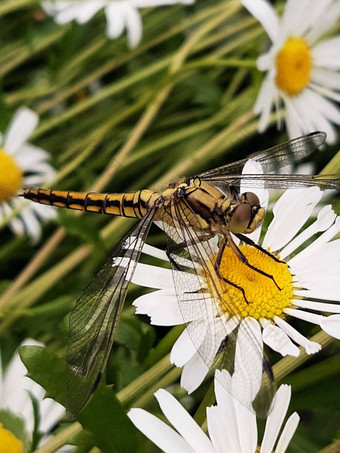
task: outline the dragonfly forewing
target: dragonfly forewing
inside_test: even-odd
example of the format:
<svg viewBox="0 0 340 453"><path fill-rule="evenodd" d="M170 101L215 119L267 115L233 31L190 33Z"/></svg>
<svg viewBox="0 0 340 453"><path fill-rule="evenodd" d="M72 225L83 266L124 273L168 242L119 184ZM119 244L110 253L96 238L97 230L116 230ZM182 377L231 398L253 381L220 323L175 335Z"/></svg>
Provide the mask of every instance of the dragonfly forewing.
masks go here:
<svg viewBox="0 0 340 453"><path fill-rule="evenodd" d="M246 158L202 173L198 176L207 181L212 180L233 174L236 175L240 175L246 162L250 159L260 164L264 173L279 172L280 169L288 165L292 165L300 162L314 152L322 147L326 138L325 132L313 132L313 133L293 139L268 149L251 154Z"/></svg>
<svg viewBox="0 0 340 453"><path fill-rule="evenodd" d="M77 301L75 307L71 313L69 323L69 337L66 356L67 374L67 409L70 416L75 416L85 407L98 384L104 371L113 342L115 332L123 307L129 283L140 256L143 245L152 223L155 212L153 208L120 242L114 250L110 258L85 290Z"/></svg>

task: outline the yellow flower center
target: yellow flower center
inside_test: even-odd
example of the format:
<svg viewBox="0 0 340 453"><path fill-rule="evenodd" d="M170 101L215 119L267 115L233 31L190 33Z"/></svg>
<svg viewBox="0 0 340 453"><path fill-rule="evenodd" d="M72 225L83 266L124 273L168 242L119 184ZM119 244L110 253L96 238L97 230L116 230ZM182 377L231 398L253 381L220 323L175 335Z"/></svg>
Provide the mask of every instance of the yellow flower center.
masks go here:
<svg viewBox="0 0 340 453"><path fill-rule="evenodd" d="M0 453L23 453L23 445L22 441L17 438L12 432L4 428L2 424L0 422Z"/></svg>
<svg viewBox="0 0 340 453"><path fill-rule="evenodd" d="M21 169L18 165L13 157L7 153L4 149L0 147L0 202L2 202L11 199L17 192L21 188L23 179L23 173Z"/></svg>
<svg viewBox="0 0 340 453"><path fill-rule="evenodd" d="M289 37L285 42L281 49L276 56L276 83L278 87L289 95L295 95L304 89L310 81L313 62L310 49L304 39L300 38Z"/></svg>
<svg viewBox="0 0 340 453"><path fill-rule="evenodd" d="M247 245L242 245L239 248L252 266L272 276L275 282L270 278L250 268L243 263L230 248L226 247L221 262L219 271L221 276L226 280L239 287L237 288L227 283L227 291L222 296L221 307L224 313L228 313L231 316L237 314L244 318L249 316L258 319L262 318L271 319L274 315L281 316L284 308L290 305L293 294L292 276L286 263L279 262L257 249ZM244 294L240 289L238 288L243 288Z"/></svg>

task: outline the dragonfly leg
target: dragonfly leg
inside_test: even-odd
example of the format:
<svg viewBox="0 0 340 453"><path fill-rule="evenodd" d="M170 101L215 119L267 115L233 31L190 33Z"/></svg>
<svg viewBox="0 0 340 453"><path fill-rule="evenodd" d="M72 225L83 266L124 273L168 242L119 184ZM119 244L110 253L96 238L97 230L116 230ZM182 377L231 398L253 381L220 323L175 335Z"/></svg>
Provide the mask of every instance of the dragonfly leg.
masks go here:
<svg viewBox="0 0 340 453"><path fill-rule="evenodd" d="M279 259L274 255L261 247L261 246L257 244L248 237L242 234L235 234L239 239L248 245L253 247L257 249L271 258L275 261L279 263L286 264L285 261Z"/></svg>
<svg viewBox="0 0 340 453"><path fill-rule="evenodd" d="M167 256L169 260L177 270L181 270L180 266L178 265L172 255L175 252L181 250L186 247L194 245L204 241L206 241L214 237L214 234L205 234L203 235L192 239L192 240L175 244L169 247L166 251Z"/></svg>
<svg viewBox="0 0 340 453"><path fill-rule="evenodd" d="M240 286L227 279L221 275L220 271L220 267L221 261L224 251L225 248L227 244L227 240L226 237L224 237L220 246L217 258L215 265L215 270L219 278L230 285L241 291L245 301L249 306L249 303L246 297L244 289Z"/></svg>
<svg viewBox="0 0 340 453"><path fill-rule="evenodd" d="M233 251L242 262L248 267L266 277L271 279L277 288L281 291L281 289L276 282L273 276L250 264L246 257L243 254L233 240L229 232L227 232L221 243L216 262L219 269L225 246L229 245Z"/></svg>

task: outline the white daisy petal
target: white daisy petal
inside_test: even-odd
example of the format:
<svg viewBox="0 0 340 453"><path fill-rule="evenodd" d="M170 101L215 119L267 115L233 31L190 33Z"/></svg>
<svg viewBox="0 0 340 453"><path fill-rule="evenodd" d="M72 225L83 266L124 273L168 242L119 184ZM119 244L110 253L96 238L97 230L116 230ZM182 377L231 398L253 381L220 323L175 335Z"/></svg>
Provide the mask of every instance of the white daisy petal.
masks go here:
<svg viewBox="0 0 340 453"><path fill-rule="evenodd" d="M125 16L127 29L128 41L130 47L135 48L140 42L142 38L142 33L143 29L142 24L142 20L140 14L137 9L129 5L127 5Z"/></svg>
<svg viewBox="0 0 340 453"><path fill-rule="evenodd" d="M247 452L255 452L257 445L257 434L256 417L254 413L249 410L246 406L236 399L234 397L233 402L237 423L238 431L238 438L240 445L240 450L236 451ZM232 380L233 380L233 388L235 387L240 388L240 383L235 382L242 377L234 373Z"/></svg>
<svg viewBox="0 0 340 453"><path fill-rule="evenodd" d="M298 344L305 348L307 354L313 354L320 351L322 346L315 342L310 341L302 335L285 321L280 318L276 316L275 316L274 320L278 326Z"/></svg>
<svg viewBox="0 0 340 453"><path fill-rule="evenodd" d="M144 253L150 256L157 258L166 262L169 262L169 259L165 251L157 248L145 243L143 246L142 253Z"/></svg>
<svg viewBox="0 0 340 453"><path fill-rule="evenodd" d="M290 138L294 138L309 132L313 131L313 128L309 121L305 111L304 104L299 102L301 95L291 98L287 96L282 93L280 93L284 101L286 109L286 117L285 119L287 126Z"/></svg>
<svg viewBox="0 0 340 453"><path fill-rule="evenodd" d="M264 435L261 446L260 452L265 453L274 451L274 445L278 436L280 430L285 416L287 412L291 396L291 388L287 385L281 385L276 394L275 397L272 409L267 419Z"/></svg>
<svg viewBox="0 0 340 453"><path fill-rule="evenodd" d="M47 13L54 16L56 22L61 25L68 23L74 20L81 24L88 22L103 6L105 2L98 0L96 2L90 1L76 2L67 2L56 4L56 8L50 8L44 9Z"/></svg>
<svg viewBox="0 0 340 453"><path fill-rule="evenodd" d="M15 153L16 158L20 163L21 168L29 170L34 171L35 167L35 163L47 162L46 161L47 152L41 148L26 142L21 145L20 147Z"/></svg>
<svg viewBox="0 0 340 453"><path fill-rule="evenodd" d="M181 311L175 294L167 290L162 290L141 296L134 301L133 304L136 308L136 314L147 314L150 318L150 323L155 325L164 326L180 325L184 323L183 316ZM193 321L191 319L187 321Z"/></svg>
<svg viewBox="0 0 340 453"><path fill-rule="evenodd" d="M294 257L290 259L288 264L292 267L300 266L304 261L307 266L308 260L312 260L313 254L316 259L318 253L321 253L329 247L330 247L331 251L336 252L338 243L334 240L334 245L329 246L329 241L333 239L336 234L340 231L340 217L337 217L335 221L331 227L322 234L311 244Z"/></svg>
<svg viewBox="0 0 340 453"><path fill-rule="evenodd" d="M251 14L261 23L263 27L266 31L272 42L275 42L278 36L279 23L278 18L273 8L270 3L264 0L241 0L244 7L246 7Z"/></svg>
<svg viewBox="0 0 340 453"><path fill-rule="evenodd" d="M268 74L263 81L257 100L254 107L254 112L260 114L259 126L258 127L260 132L265 131L269 123L270 114L272 109L272 101L274 97L275 90L274 79Z"/></svg>
<svg viewBox="0 0 340 453"><path fill-rule="evenodd" d="M335 69L339 69L340 65L339 61L340 55L340 36L338 36L321 42L313 47L312 53L316 66Z"/></svg>
<svg viewBox="0 0 340 453"><path fill-rule="evenodd" d="M285 453L292 438L296 430L300 420L299 416L295 411L289 418L286 423L276 447L275 452L278 453Z"/></svg>
<svg viewBox="0 0 340 453"><path fill-rule="evenodd" d="M285 248L281 250L280 254L280 258L284 259L293 252L312 236L318 232L324 231L329 228L334 222L336 215L330 205L326 205L319 212L316 221L307 228L305 229L288 244Z"/></svg>
<svg viewBox="0 0 340 453"><path fill-rule="evenodd" d="M322 302L317 302L306 299L292 299L292 301L291 301L293 305L301 308L305 308L311 310L330 313L335 313L340 314L340 304L334 304Z"/></svg>
<svg viewBox="0 0 340 453"><path fill-rule="evenodd" d="M336 26L338 18L340 14L340 3L328 0L327 0L322 2L313 2L314 17L317 19L314 23L312 27L308 30L305 36L308 43L312 46L319 42L321 38ZM319 5L319 11L317 5ZM319 19L322 17L322 20Z"/></svg>
<svg viewBox="0 0 340 453"><path fill-rule="evenodd" d="M149 265L142 263L138 263L135 270L131 280L134 284L151 288L159 289L163 289L174 290L174 285L173 281L172 272L170 269L162 268L158 266Z"/></svg>
<svg viewBox="0 0 340 453"><path fill-rule="evenodd" d="M246 406L251 407L251 403L255 398L260 388L263 369L263 361L262 348L263 350L262 338L259 323L250 317L245 319L241 322L237 336L235 359L233 379L233 394L241 401L246 403Z"/></svg>
<svg viewBox="0 0 340 453"><path fill-rule="evenodd" d="M340 315L333 315L326 317L322 317L320 324L320 326L323 330L325 332L329 335L333 337L333 338L340 339Z"/></svg>
<svg viewBox="0 0 340 453"><path fill-rule="evenodd" d="M23 107L18 109L12 119L5 136L3 146L9 153L14 154L24 143L31 134L38 124L39 118L37 114L29 108Z"/></svg>
<svg viewBox="0 0 340 453"><path fill-rule="evenodd" d="M39 222L34 214L34 209L30 209L30 207L29 207L22 209L21 215L25 228L25 229L31 238L32 241L35 245L40 240L42 232L40 223Z"/></svg>
<svg viewBox="0 0 340 453"><path fill-rule="evenodd" d="M305 28L308 26L309 22L307 18L310 9L309 0L300 0L298 3L294 0L288 0L285 7L284 13L281 20L281 31L280 29L282 40L289 36L298 36L304 33Z"/></svg>
<svg viewBox="0 0 340 453"><path fill-rule="evenodd" d="M291 240L304 224L321 198L322 194L318 187L313 187L313 188L294 190L295 189L287 190L284 193L275 205L273 209L274 214L274 218L269 226L263 242L263 248L267 248L270 246L272 250L279 250ZM292 212L296 212L293 217Z"/></svg>
<svg viewBox="0 0 340 453"><path fill-rule="evenodd" d="M219 453L225 451L238 451L240 450L232 450L229 440L229 436L225 436L227 428L231 429L226 424L220 409L218 406L212 406L206 408L207 425L210 438L214 447L214 452Z"/></svg>
<svg viewBox="0 0 340 453"><path fill-rule="evenodd" d="M209 370L209 368L197 351L194 356L184 365L183 370L181 376L181 382L180 380L181 387L185 389L189 394L198 388L203 381Z"/></svg>
<svg viewBox="0 0 340 453"><path fill-rule="evenodd" d="M340 111L333 103L322 96L318 93L310 89L306 88L304 91L304 101L306 104L306 106L311 108L316 105L319 107L316 111L320 116L333 122L340 125ZM319 124L321 119L314 120Z"/></svg>
<svg viewBox="0 0 340 453"><path fill-rule="evenodd" d="M108 37L111 39L115 39L119 37L123 33L125 26L125 18L124 11L120 5L115 3L108 4L105 9L105 12L107 24L106 32Z"/></svg>
<svg viewBox="0 0 340 453"><path fill-rule="evenodd" d="M280 353L283 357L287 355L293 356L295 357L299 356L300 352L299 348L292 342L287 334L283 330L276 326L272 324L267 320L261 320L261 324L262 322L267 321L264 326L263 333L263 339L264 343L268 345L272 349Z"/></svg>
<svg viewBox="0 0 340 453"><path fill-rule="evenodd" d="M243 433L243 428L238 426L238 422L235 411L234 403L235 399L232 395L232 379L229 373L225 370L216 370L214 383L217 406L219 408L221 416L225 426L225 433L228 433L227 437L224 433L224 447L221 451L221 453L225 451L236 452L241 451L240 439Z"/></svg>
<svg viewBox="0 0 340 453"><path fill-rule="evenodd" d="M179 434L166 424L153 415L142 409L137 408L133 408L127 414L130 419L138 429L163 451L168 453L172 453L175 451L180 451L184 453L194 453L194 451L186 441Z"/></svg>
<svg viewBox="0 0 340 453"><path fill-rule="evenodd" d="M294 293L295 296L304 298L308 299L309 298L313 299L334 300L338 300L339 298L339 292L340 291L335 288L329 288L327 284L325 284L323 288L314 289L308 290L295 290Z"/></svg>
<svg viewBox="0 0 340 453"><path fill-rule="evenodd" d="M170 362L174 364L178 367L182 367L197 353L197 349L203 341L208 325L203 321L194 323L190 323L178 338L172 348L170 358Z"/></svg>
<svg viewBox="0 0 340 453"><path fill-rule="evenodd" d="M340 102L340 95L338 91L334 91L332 88L328 88L326 84L324 85L320 85L313 82L310 83L310 88L317 93L331 100L338 102Z"/></svg>
<svg viewBox="0 0 340 453"><path fill-rule="evenodd" d="M97 0L96 2L91 1L85 2L79 2L79 7L78 5L77 10L76 17L73 18L80 24L83 24L88 22L103 6L105 4L102 2ZM59 16L59 20L62 20L62 17L60 13Z"/></svg>
<svg viewBox="0 0 340 453"><path fill-rule="evenodd" d="M57 214L57 209L56 207L40 204L35 204L34 207L34 211L36 216L42 220L50 221L51 220L56 218Z"/></svg>
<svg viewBox="0 0 340 453"><path fill-rule="evenodd" d="M171 394L161 388L155 394L163 413L169 421L189 444L196 453L214 452L214 450L210 440L204 433L196 422L191 417L176 399Z"/></svg>
<svg viewBox="0 0 340 453"><path fill-rule="evenodd" d="M314 324L319 325L323 317L322 315L319 315L305 311L291 308L284 308L284 313L290 316L292 316L298 319L302 319L303 320Z"/></svg>
<svg viewBox="0 0 340 453"><path fill-rule="evenodd" d="M22 236L25 232L24 224L22 220L18 218L14 218L9 222L9 226L12 230L17 236Z"/></svg>
<svg viewBox="0 0 340 453"><path fill-rule="evenodd" d="M313 82L315 82L321 85L322 86L327 86L335 89L340 90L340 73L334 71L330 69L321 68L316 66L313 70L312 77Z"/></svg>

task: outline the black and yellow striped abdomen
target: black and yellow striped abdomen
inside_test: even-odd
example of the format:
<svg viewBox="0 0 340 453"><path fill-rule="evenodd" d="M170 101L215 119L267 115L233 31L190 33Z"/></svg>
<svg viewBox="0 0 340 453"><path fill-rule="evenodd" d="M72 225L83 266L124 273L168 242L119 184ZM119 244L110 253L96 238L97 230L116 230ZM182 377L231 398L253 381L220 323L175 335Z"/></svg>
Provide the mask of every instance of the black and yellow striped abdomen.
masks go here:
<svg viewBox="0 0 340 453"><path fill-rule="evenodd" d="M108 194L65 191L29 188L23 191L24 198L43 204L77 210L135 218L140 218L144 217L149 208L152 207L155 201L160 196L157 192L146 190L142 190L130 193L116 194Z"/></svg>

